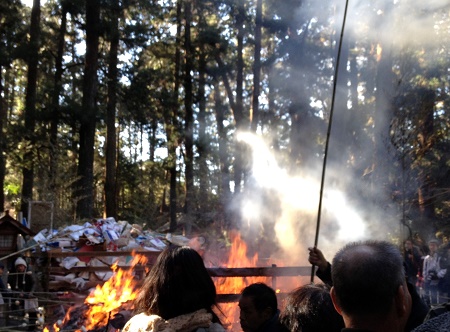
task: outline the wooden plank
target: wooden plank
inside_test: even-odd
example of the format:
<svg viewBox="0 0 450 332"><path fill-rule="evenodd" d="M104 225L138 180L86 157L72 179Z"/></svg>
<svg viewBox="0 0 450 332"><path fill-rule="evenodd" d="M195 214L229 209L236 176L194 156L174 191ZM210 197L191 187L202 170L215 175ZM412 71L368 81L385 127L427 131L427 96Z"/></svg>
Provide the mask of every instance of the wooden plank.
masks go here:
<svg viewBox="0 0 450 332"><path fill-rule="evenodd" d="M100 266L96 267L88 266L86 267L74 267L70 269L67 269L63 267L50 267L49 270L50 274L55 273L70 273L91 272L108 272L112 271L112 268L108 266ZM135 266L132 270L139 271L144 271L146 267L142 266ZM132 267L128 266L119 266L118 268L122 269L123 270L128 270Z"/></svg>
<svg viewBox="0 0 450 332"><path fill-rule="evenodd" d="M278 277L301 276L308 276L311 272L311 267L300 266L296 267L259 267L237 268L206 268L212 277L255 277L259 276L268 277ZM107 272L113 270L107 266L102 266L100 267L74 267L68 270L63 267L49 267L49 273L95 272ZM138 264L133 270L139 271L143 271L151 265L143 266ZM131 268L130 266L119 266L120 269L127 270Z"/></svg>
<svg viewBox="0 0 450 332"><path fill-rule="evenodd" d="M310 275L311 271L311 267L299 266L295 267L258 267L236 268L208 268L209 274L213 277L241 277L258 276L273 277L302 276L306 276Z"/></svg>
<svg viewBox="0 0 450 332"><path fill-rule="evenodd" d="M216 299L217 303L234 303L239 301L240 295L241 294L217 294L217 295ZM79 304L84 303L86 297L82 298L78 297L74 297L72 298L62 299L62 298L57 300L69 304ZM281 292L276 294L279 301L285 298L288 294L289 293L281 293ZM101 285L100 281L97 285Z"/></svg>
<svg viewBox="0 0 450 332"><path fill-rule="evenodd" d="M46 251L48 252L34 253L30 256L36 258L40 258L46 255L53 258L77 257L105 257L118 256L116 257L123 256L132 256L136 254L153 257L155 256L159 256L160 252L146 251L100 251L78 252L73 252L51 251Z"/></svg>

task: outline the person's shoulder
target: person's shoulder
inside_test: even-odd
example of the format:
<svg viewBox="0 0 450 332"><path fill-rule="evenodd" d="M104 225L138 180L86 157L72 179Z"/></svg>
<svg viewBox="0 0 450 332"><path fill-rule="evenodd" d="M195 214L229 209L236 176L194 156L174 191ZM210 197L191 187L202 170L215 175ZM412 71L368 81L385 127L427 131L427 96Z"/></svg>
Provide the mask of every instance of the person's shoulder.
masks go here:
<svg viewBox="0 0 450 332"><path fill-rule="evenodd" d="M149 316L144 313L140 313L138 314L137 314L130 318L130 319L127 323L133 322L136 321L140 321L145 320L150 318L152 316Z"/></svg>
<svg viewBox="0 0 450 332"><path fill-rule="evenodd" d="M145 314L146 313L141 313L132 317L125 325L122 331L125 332L134 332L149 331L153 331L152 326L156 325L155 324L155 321L159 319L161 320L163 319L158 316L154 315L150 316Z"/></svg>
<svg viewBox="0 0 450 332"><path fill-rule="evenodd" d="M426 321L413 330L411 331L414 332L427 332L446 331L450 331L450 312L446 312Z"/></svg>

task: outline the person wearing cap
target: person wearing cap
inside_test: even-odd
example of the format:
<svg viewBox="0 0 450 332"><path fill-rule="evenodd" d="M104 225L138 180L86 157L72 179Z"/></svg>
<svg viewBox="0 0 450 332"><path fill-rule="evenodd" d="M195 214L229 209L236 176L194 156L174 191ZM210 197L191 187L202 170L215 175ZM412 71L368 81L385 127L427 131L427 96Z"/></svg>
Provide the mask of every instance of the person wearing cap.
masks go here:
<svg viewBox="0 0 450 332"><path fill-rule="evenodd" d="M32 293L34 289L34 281L33 277L31 273L27 273L27 262L21 257L16 259L14 264L15 268L11 272L8 277L8 283L11 289L11 298L12 296L11 308L12 312L17 316L28 311L29 317L29 330L34 332L35 328L36 313L34 309L26 308L26 303L30 303L32 298L33 298Z"/></svg>
<svg viewBox="0 0 450 332"><path fill-rule="evenodd" d="M440 262L441 258L438 252L439 243L437 239L431 239L428 243L429 250L429 254L424 258L423 267L424 286L425 296L425 300L430 306L439 302L438 295L439 281L444 277L446 273L446 269L441 268Z"/></svg>

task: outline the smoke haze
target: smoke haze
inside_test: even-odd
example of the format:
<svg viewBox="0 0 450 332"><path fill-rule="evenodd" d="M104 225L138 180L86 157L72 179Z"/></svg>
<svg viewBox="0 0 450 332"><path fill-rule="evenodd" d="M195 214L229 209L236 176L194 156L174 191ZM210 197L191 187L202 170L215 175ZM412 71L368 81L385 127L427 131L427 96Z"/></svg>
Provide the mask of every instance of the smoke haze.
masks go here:
<svg viewBox="0 0 450 332"><path fill-rule="evenodd" d="M251 174L245 194L240 197L244 223L242 231L252 240L263 228L270 233L280 250L279 257L288 265L307 265L308 247L313 246L317 223L320 182L321 162L313 163L294 172L282 168L270 143L266 142L259 136L244 134L239 138L251 147L253 160ZM387 195L380 183L370 186L363 178L371 173L370 169L356 173L340 162L348 144L355 144L351 135L345 137L353 117L344 117L344 108L336 107L333 117L339 119L331 130L329 150L329 162L327 166L318 246L330 261L337 249L348 242L370 238L402 241L406 233L399 220L400 207ZM442 15L448 16L449 0L434 0L426 2L399 1L349 1L344 37L353 40L355 49L367 45L373 45L372 59L357 58L359 64L380 60L382 52L389 52L395 57L406 49L416 53L427 47L429 54L442 52L443 40L448 40L448 31L443 28ZM377 95L377 112L379 128L388 128L390 117L379 114L390 105L390 100L397 92L388 87ZM368 166L375 153L372 141L359 141L359 156L354 156L353 165L360 163ZM346 89L350 81L338 79L336 105L345 105L352 109ZM297 17L306 17L322 9L323 3L316 1L297 9ZM384 155L388 164L391 145L385 132L377 146L379 155ZM306 67L293 74L307 82L317 74L312 68ZM334 4L337 10L334 19L337 28L342 21L344 0ZM310 106L327 115L329 102L322 101ZM363 106L366 101L367 86L360 86L358 100ZM305 92L316 87L299 86L298 95L308 98ZM273 255L273 248L256 248L268 255ZM340 73L349 69L341 63ZM406 71L401 74L405 77L411 73ZM403 83L399 81L398 90ZM371 93L377 93L376 88Z"/></svg>

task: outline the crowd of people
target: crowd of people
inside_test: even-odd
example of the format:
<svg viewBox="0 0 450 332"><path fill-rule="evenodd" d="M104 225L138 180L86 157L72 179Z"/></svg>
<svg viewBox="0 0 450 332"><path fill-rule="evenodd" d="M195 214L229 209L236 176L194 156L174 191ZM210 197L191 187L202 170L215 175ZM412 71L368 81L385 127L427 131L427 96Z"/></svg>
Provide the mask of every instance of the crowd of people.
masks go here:
<svg viewBox="0 0 450 332"><path fill-rule="evenodd" d="M434 274L442 281L446 275L446 260L438 254L436 240L428 242L429 252L425 256L411 240L406 240L403 252L395 245L387 241L365 241L349 243L337 252L330 263L318 248L309 248L309 262L317 267L316 273L321 283L304 285L289 293L282 303L278 303L276 292L265 283L254 283L244 288L240 295L239 304L241 329L245 332L322 332L357 331L362 332L449 331L450 323L450 311L444 310L438 313L427 299L440 291L440 282L435 289L434 277L426 278ZM201 257L195 250L188 247L169 246L160 256L145 281L135 305L135 314L124 327L123 332L167 332L171 331L200 332L226 331L217 314L220 310L215 301L216 293L215 286L204 265Z"/></svg>
<svg viewBox="0 0 450 332"><path fill-rule="evenodd" d="M349 243L338 251L330 263L319 248L309 248L308 261L315 266L319 283L306 284L290 292L280 304L275 290L263 283L250 284L242 290L239 300L240 322L241 330L245 332L342 332L346 331L373 332L403 332L450 331L450 303L447 299L449 283L450 261L448 247L440 248L436 239L429 240L427 248L420 247L410 239L404 241L402 250L390 242L372 240ZM122 332L226 332L220 318L223 314L216 302L216 288L199 253L192 248L171 245L162 252L146 278L134 303L134 315L123 327ZM4 299L13 298L12 308L18 311L26 308L27 299L33 296L33 280L27 270L27 262L20 257L15 260L15 270L9 274L6 287L0 278L0 292ZM0 262L0 276L4 267Z"/></svg>

